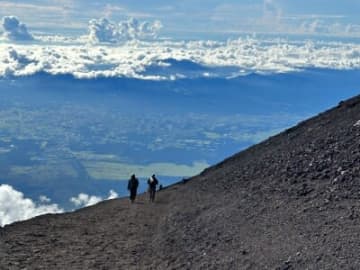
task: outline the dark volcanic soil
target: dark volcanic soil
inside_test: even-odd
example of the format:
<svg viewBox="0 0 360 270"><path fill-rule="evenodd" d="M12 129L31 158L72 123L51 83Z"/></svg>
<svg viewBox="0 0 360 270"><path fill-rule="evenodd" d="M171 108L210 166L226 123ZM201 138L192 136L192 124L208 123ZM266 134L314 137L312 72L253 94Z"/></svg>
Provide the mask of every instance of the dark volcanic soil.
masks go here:
<svg viewBox="0 0 360 270"><path fill-rule="evenodd" d="M282 269L360 269L360 121L360 96L340 104L335 108L248 149L203 172L186 183L179 184L159 192L156 203L150 204L143 195L133 206L126 199L112 200L72 213L60 215L48 215L7 226L0 231L0 269Z"/></svg>

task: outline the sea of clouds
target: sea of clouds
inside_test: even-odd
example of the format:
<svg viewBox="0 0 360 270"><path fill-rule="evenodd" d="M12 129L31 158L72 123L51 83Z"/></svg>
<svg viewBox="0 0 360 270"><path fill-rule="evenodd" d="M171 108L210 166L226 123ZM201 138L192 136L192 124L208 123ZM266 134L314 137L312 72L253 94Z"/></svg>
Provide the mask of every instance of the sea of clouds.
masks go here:
<svg viewBox="0 0 360 270"><path fill-rule="evenodd" d="M296 71L308 68L346 69L360 68L360 44L352 43L313 41L292 41L278 38L265 40L247 37L224 41L176 41L156 38L161 27L161 22L139 22L133 19L116 24L105 19L89 21L88 35L76 38L69 38L58 36L38 36L28 33L24 24L14 17L4 17L3 22L4 31L0 45L0 76L23 76L44 72L55 75L60 74L71 74L78 78L115 77L122 77L157 80L172 80L191 76L206 77L224 77L229 78L251 73L278 73ZM195 74L191 69L179 72L176 66L176 61L187 61L201 65L205 69L198 69ZM147 70L156 67L162 72L149 74ZM225 67L232 67L225 72Z"/></svg>

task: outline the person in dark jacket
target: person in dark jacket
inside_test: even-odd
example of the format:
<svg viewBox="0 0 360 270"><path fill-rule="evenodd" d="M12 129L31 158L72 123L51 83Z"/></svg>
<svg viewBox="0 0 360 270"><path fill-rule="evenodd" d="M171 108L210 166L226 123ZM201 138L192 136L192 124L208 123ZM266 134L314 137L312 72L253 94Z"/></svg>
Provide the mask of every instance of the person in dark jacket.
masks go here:
<svg viewBox="0 0 360 270"><path fill-rule="evenodd" d="M130 193L130 201L133 203L135 200L137 194L137 190L139 183L138 179L136 177L134 173L129 180L128 183L128 189Z"/></svg>
<svg viewBox="0 0 360 270"><path fill-rule="evenodd" d="M155 199L156 187L158 183L158 179L154 176L156 175L154 173L148 180L148 189L150 197L150 201L153 202L154 202Z"/></svg>

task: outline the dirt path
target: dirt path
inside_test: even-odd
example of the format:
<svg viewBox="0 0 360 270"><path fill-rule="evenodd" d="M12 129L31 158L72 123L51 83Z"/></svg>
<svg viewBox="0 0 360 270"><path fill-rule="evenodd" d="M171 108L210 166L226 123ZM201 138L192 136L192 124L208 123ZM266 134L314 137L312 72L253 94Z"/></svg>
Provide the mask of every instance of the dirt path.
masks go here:
<svg viewBox="0 0 360 270"><path fill-rule="evenodd" d="M0 265L6 269L130 269L144 269L150 260L151 263L153 232L158 230L158 221L167 211L167 202L165 197L160 194L155 203L148 202L146 194L138 197L137 201L132 204L126 199L108 201L91 208L84 209L77 212L64 215L47 215L28 222L26 231L18 230L17 224L5 228L0 247L0 252L2 260ZM52 260L47 261L44 255Z"/></svg>

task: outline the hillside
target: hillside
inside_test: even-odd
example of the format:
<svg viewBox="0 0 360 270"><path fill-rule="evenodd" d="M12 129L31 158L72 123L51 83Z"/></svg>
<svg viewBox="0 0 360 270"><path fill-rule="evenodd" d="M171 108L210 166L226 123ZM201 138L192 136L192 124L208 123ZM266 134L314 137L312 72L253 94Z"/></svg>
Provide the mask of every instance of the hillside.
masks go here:
<svg viewBox="0 0 360 270"><path fill-rule="evenodd" d="M11 225L0 230L0 269L282 269L360 269L360 263L360 152L360 96L341 103L336 107L263 142L233 156L184 183L180 183L159 192L156 203L151 205L143 194L133 206L125 199L110 200L72 213L57 215L47 215Z"/></svg>

